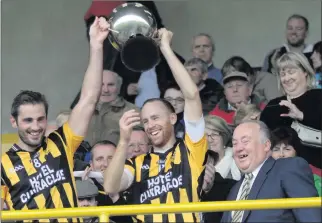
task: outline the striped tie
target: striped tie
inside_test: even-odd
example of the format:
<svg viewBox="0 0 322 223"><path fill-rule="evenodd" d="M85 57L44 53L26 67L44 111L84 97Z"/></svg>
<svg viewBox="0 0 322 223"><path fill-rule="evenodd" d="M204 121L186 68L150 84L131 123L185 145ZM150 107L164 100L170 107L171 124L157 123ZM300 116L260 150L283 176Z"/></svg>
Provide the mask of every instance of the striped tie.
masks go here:
<svg viewBox="0 0 322 223"><path fill-rule="evenodd" d="M246 173L245 176L245 180L239 200L247 200L251 187L250 185L251 183L252 177L253 179L253 174L251 173ZM242 222L242 218L244 211L245 210L237 210L239 211L234 211L233 214L232 219L232 223L238 222Z"/></svg>

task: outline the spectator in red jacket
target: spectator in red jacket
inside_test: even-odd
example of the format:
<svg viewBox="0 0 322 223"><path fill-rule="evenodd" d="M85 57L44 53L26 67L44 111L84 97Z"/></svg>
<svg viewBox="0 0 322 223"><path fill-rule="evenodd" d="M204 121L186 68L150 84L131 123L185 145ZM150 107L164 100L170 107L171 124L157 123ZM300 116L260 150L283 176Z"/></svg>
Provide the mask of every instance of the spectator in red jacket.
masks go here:
<svg viewBox="0 0 322 223"><path fill-rule="evenodd" d="M214 109L209 114L212 115L218 116L224 119L229 125L233 126L235 113L238 108L243 104L255 104L258 108L262 110L265 106L265 105L256 95L252 95L253 88L250 79L246 73L234 71L225 76L223 79L225 97L221 99Z"/></svg>

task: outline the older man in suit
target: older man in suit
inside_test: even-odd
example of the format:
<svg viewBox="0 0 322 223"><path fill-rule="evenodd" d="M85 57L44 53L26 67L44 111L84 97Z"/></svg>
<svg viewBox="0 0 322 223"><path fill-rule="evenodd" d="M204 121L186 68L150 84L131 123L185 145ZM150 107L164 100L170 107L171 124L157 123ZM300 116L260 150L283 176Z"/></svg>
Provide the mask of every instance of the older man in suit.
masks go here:
<svg viewBox="0 0 322 223"><path fill-rule="evenodd" d="M231 190L227 200L250 200L263 199L286 198L317 197L318 193L314 185L313 175L307 162L303 159L298 157L275 160L271 157L270 149L271 145L270 137L270 133L267 127L263 122L257 121L247 121L239 125L235 130L233 136L233 155L236 163L239 168L245 175ZM301 208L297 209L256 210L245 211L228 211L224 213L221 222L279 222L321 222L322 217L320 208Z"/></svg>

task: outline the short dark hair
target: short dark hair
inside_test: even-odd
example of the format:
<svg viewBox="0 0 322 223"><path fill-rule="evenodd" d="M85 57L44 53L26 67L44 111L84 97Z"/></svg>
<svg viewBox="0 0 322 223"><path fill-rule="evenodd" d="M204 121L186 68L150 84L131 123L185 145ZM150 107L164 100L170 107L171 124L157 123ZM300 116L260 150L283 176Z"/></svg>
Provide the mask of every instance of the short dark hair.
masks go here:
<svg viewBox="0 0 322 223"><path fill-rule="evenodd" d="M93 145L90 152L90 158L92 161L93 157L93 150L96 146L101 145L111 145L115 147L115 148L117 147L116 144L109 140L101 140L99 141L98 141L95 143Z"/></svg>
<svg viewBox="0 0 322 223"><path fill-rule="evenodd" d="M44 95L38 92L36 92L28 90L22 90L14 99L11 108L11 116L17 119L17 118L19 114L19 109L21 105L31 104L35 105L36 104L43 104L45 108L46 118L48 114L48 103Z"/></svg>
<svg viewBox="0 0 322 223"><path fill-rule="evenodd" d="M141 111L142 110L144 106L148 103L154 102L158 102L156 101L160 102L165 105L165 106L168 110L171 113L175 113L175 110L171 103L166 100L162 98L152 98L147 100L143 103L142 107Z"/></svg>
<svg viewBox="0 0 322 223"><path fill-rule="evenodd" d="M309 29L309 22L307 18L299 14L295 14L291 15L287 20L287 24L291 19L300 19L304 22L306 30L307 32Z"/></svg>
<svg viewBox="0 0 322 223"><path fill-rule="evenodd" d="M161 93L160 98L164 98L164 96L167 90L170 89L174 89L180 91L181 91L181 90L178 84L176 83L171 83L167 84L167 85Z"/></svg>
<svg viewBox="0 0 322 223"><path fill-rule="evenodd" d="M293 128L287 126L283 126L277 128L272 131L272 148L277 145L281 143L283 143L287 145L293 146L297 154L298 155L299 155L302 149L302 144L300 139L297 133Z"/></svg>

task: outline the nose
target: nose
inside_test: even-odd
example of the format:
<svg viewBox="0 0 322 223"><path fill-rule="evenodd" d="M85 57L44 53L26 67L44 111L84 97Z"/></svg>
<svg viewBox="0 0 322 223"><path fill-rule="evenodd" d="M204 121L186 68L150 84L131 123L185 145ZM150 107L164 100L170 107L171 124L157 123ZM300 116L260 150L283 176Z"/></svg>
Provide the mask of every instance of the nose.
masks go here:
<svg viewBox="0 0 322 223"><path fill-rule="evenodd" d="M287 82L291 79L291 77L289 73L285 72L285 75L282 77L281 78L282 81Z"/></svg>
<svg viewBox="0 0 322 223"><path fill-rule="evenodd" d="M152 129L150 128L154 127L154 124L152 120L149 120L147 124L148 129Z"/></svg>
<svg viewBox="0 0 322 223"><path fill-rule="evenodd" d="M139 145L135 145L134 150L134 152L139 153L137 152L141 152L140 151Z"/></svg>
<svg viewBox="0 0 322 223"><path fill-rule="evenodd" d="M106 86L105 83L102 87L102 91L105 92L109 91L108 90L107 84Z"/></svg>
<svg viewBox="0 0 322 223"><path fill-rule="evenodd" d="M108 161L106 160L105 159L101 166L103 168L107 168L108 166Z"/></svg>
<svg viewBox="0 0 322 223"><path fill-rule="evenodd" d="M38 121L34 121L32 124L31 129L35 131L39 130L40 128L40 123Z"/></svg>
<svg viewBox="0 0 322 223"><path fill-rule="evenodd" d="M237 86L233 86L233 90L234 92L238 92L238 87Z"/></svg>
<svg viewBox="0 0 322 223"><path fill-rule="evenodd" d="M243 148L244 149L242 145L238 144L236 145L234 145L233 148L234 154L238 155L238 152L239 154L242 150L243 152Z"/></svg>

